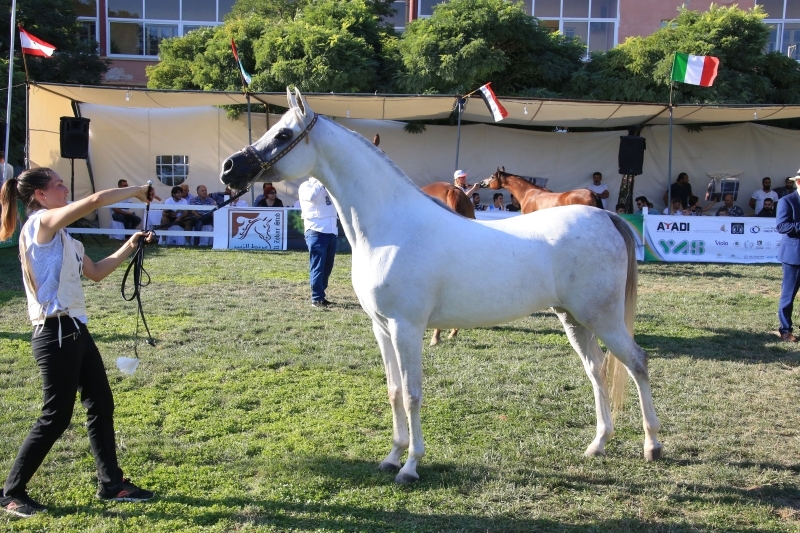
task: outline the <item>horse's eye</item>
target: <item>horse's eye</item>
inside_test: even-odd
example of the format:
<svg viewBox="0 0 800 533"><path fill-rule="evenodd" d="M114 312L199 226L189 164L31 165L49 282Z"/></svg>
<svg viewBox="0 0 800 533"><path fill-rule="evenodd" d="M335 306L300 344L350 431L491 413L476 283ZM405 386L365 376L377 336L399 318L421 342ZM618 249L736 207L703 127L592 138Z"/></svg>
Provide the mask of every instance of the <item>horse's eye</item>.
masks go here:
<svg viewBox="0 0 800 533"><path fill-rule="evenodd" d="M289 140L292 136L292 131L288 129L282 129L275 135L275 139L279 140L280 141L284 141Z"/></svg>

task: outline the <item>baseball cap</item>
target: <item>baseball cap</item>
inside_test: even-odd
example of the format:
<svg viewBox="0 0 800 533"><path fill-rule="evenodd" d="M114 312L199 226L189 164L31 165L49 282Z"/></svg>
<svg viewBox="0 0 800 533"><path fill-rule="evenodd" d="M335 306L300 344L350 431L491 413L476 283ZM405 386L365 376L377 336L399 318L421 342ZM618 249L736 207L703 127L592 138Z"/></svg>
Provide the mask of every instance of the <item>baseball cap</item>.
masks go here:
<svg viewBox="0 0 800 533"><path fill-rule="evenodd" d="M459 169L454 172L454 178L465 177L467 176L467 173L464 171ZM800 171L799 170L799 175L800 173ZM800 177L800 175L799 176L797 177Z"/></svg>
<svg viewBox="0 0 800 533"><path fill-rule="evenodd" d="M794 177L791 177L787 179L796 180L800 180L800 169L799 169Z"/></svg>

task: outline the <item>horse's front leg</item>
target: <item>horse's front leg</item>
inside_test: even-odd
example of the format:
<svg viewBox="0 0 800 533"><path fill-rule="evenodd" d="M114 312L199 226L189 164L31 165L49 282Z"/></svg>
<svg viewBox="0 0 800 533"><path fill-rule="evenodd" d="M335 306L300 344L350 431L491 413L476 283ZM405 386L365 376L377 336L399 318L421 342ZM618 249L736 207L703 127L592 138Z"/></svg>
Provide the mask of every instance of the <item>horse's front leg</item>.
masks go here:
<svg viewBox="0 0 800 533"><path fill-rule="evenodd" d="M409 435L407 421L407 414L403 403L402 384L398 361L388 330L380 323L373 321L373 331L379 346L384 364L388 391L388 398L392 409L393 427L393 445L391 451L378 467L382 471L389 471L396 472L401 468L401 459L403 454L409 446Z"/></svg>
<svg viewBox="0 0 800 533"><path fill-rule="evenodd" d="M420 410L422 402L422 337L425 328L425 324L416 325L406 320L397 320L391 319L389 323L389 330L399 366L399 370L402 384L403 402L407 414L410 433L410 441L407 460L395 478L396 482L405 484L420 480L416 470L418 464L424 456L425 450L421 427Z"/></svg>

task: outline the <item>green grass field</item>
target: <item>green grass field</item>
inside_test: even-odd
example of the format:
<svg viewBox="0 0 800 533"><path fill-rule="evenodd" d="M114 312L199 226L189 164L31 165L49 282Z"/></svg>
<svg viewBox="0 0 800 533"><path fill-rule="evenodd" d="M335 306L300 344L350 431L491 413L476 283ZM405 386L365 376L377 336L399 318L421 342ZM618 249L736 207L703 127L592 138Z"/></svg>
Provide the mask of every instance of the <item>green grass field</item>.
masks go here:
<svg viewBox="0 0 800 533"><path fill-rule="evenodd" d="M125 377L113 366L117 356L132 356L135 307L119 296L122 268L101 283L85 282L91 329L104 357L116 400L116 425L121 466L133 481L157 492L157 499L147 504L108 504L95 499L94 467L84 426L85 412L78 402L72 425L55 446L30 485L31 495L50 507L50 513L27 520L0 515L1 531L95 532L242 531L494 531L735 531L800 531L800 361L798 347L778 343L776 309L781 277L780 266L641 265L636 340L650 355L651 380L665 451L662 462L643 461L641 419L633 385L604 458L585 459L581 454L594 436L595 416L591 386L555 315L546 311L494 328L462 330L457 340L424 350L424 401L421 418L428 452L418 471L422 481L402 487L376 468L391 446L391 418L379 350L350 284L350 255L338 255L328 298L340 304L330 311L310 307L306 253L215 252L192 249L148 249L147 264L153 283L143 291L144 306L158 347L138 346L142 362L134 377ZM40 379L30 351L30 334L16 248L0 250L0 481L41 407ZM116 242L87 240L87 252L96 259L108 254Z"/></svg>

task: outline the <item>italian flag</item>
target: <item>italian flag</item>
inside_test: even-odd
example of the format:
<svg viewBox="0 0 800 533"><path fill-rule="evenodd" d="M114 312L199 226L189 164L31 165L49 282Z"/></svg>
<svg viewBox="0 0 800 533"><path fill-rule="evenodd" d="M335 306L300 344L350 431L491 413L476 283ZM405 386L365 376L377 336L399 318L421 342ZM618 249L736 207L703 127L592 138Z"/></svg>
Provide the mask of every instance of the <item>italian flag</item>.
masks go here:
<svg viewBox="0 0 800 533"><path fill-rule="evenodd" d="M671 78L674 81L707 87L712 86L713 82L717 75L719 66L719 59L712 56L700 56L678 53L676 53L673 64Z"/></svg>

